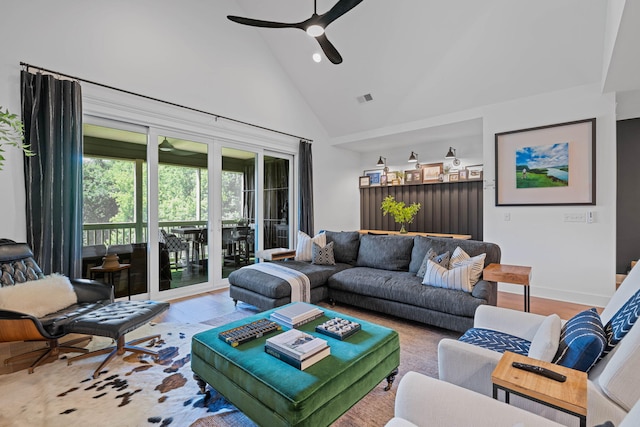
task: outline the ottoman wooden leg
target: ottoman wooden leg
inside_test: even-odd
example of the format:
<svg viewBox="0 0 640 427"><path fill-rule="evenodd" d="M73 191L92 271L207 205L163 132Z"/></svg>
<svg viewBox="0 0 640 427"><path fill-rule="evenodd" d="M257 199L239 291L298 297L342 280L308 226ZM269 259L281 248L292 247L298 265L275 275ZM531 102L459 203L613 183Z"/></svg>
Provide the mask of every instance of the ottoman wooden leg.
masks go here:
<svg viewBox="0 0 640 427"><path fill-rule="evenodd" d="M391 388L396 376L397 376L398 372L398 368L395 368L386 379L387 379L387 385L384 389L385 391L389 391Z"/></svg>

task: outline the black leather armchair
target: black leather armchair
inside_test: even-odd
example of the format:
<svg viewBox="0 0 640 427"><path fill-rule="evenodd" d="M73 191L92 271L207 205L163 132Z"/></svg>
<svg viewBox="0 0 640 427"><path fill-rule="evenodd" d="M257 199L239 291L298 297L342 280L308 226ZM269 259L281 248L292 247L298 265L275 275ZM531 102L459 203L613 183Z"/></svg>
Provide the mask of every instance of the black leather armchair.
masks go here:
<svg viewBox="0 0 640 427"><path fill-rule="evenodd" d="M59 339L66 335L65 326L72 320L81 315L97 309L113 302L113 290L111 286L98 282L85 279L70 279L78 302L56 312L40 317L9 310L0 306L0 342L29 341L46 341L46 347L6 359L5 364L38 356L29 369L29 373L33 372L34 368L50 358L59 356L60 352L86 352L86 349L72 346L89 338L82 338L60 343ZM44 278L43 273L33 258L33 254L29 246L23 243L16 243L7 239L0 239L0 287L15 286L30 280L38 280Z"/></svg>

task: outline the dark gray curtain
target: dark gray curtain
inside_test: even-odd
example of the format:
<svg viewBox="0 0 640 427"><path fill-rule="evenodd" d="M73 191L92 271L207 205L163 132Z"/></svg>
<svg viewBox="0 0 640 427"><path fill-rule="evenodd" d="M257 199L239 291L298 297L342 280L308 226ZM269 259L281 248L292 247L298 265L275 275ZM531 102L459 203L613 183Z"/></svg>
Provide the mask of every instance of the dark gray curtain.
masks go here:
<svg viewBox="0 0 640 427"><path fill-rule="evenodd" d="M243 191L243 205L242 210L243 218L247 219L251 223L255 223L255 210L256 172L255 159L245 161L243 169L244 186Z"/></svg>
<svg viewBox="0 0 640 427"><path fill-rule="evenodd" d="M311 143L301 140L299 146L299 175L300 179L299 186L299 229L312 237L314 234L314 223L313 214L314 210L313 197L313 183L312 152Z"/></svg>
<svg viewBox="0 0 640 427"><path fill-rule="evenodd" d="M51 75L34 74L27 71L21 71L22 116L25 126L25 141L36 155L25 159L26 214L27 218L27 243L31 246L37 261L46 274L57 272L72 277L81 277L82 213L82 113L81 88L79 82L57 79Z"/></svg>

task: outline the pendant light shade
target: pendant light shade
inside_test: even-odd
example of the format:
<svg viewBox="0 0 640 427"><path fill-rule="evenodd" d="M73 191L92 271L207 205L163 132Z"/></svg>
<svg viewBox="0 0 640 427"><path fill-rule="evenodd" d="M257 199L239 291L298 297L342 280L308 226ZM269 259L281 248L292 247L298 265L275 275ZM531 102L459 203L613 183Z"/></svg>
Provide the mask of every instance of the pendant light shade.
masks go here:
<svg viewBox="0 0 640 427"><path fill-rule="evenodd" d="M386 158L385 158L381 156L380 155L378 162L377 161L377 166L385 166L386 164Z"/></svg>
<svg viewBox="0 0 640 427"><path fill-rule="evenodd" d="M168 141L166 137L165 137L161 144L159 146L159 150L164 152L173 151L174 149L173 145Z"/></svg>
<svg viewBox="0 0 640 427"><path fill-rule="evenodd" d="M408 160L409 163L414 163L418 162L418 154L412 151L410 156Z"/></svg>
<svg viewBox="0 0 640 427"><path fill-rule="evenodd" d="M455 155L456 150L451 147L449 147L449 150L445 156L445 159L452 159L456 158L456 153Z"/></svg>

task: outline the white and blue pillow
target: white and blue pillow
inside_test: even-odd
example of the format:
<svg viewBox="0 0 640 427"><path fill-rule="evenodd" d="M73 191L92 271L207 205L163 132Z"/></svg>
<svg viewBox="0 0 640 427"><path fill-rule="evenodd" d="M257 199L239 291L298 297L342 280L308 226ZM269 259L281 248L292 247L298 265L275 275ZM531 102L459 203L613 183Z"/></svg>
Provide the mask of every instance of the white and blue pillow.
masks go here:
<svg viewBox="0 0 640 427"><path fill-rule="evenodd" d="M449 268L450 258L450 253L447 251L439 255L432 249L434 248L429 248L417 273L416 272L416 276L424 278L426 272L427 266L427 261L430 260L447 269Z"/></svg>
<svg viewBox="0 0 640 427"><path fill-rule="evenodd" d="M603 326L599 315L595 308L591 308L576 315L565 323L561 331L559 346L553 362L559 365L578 370L588 372L599 359L605 348L606 344L606 338Z"/></svg>
<svg viewBox="0 0 640 427"><path fill-rule="evenodd" d="M621 307L604 327L604 329L607 341L602 357L609 353L624 337L635 323L640 315L640 289Z"/></svg>

